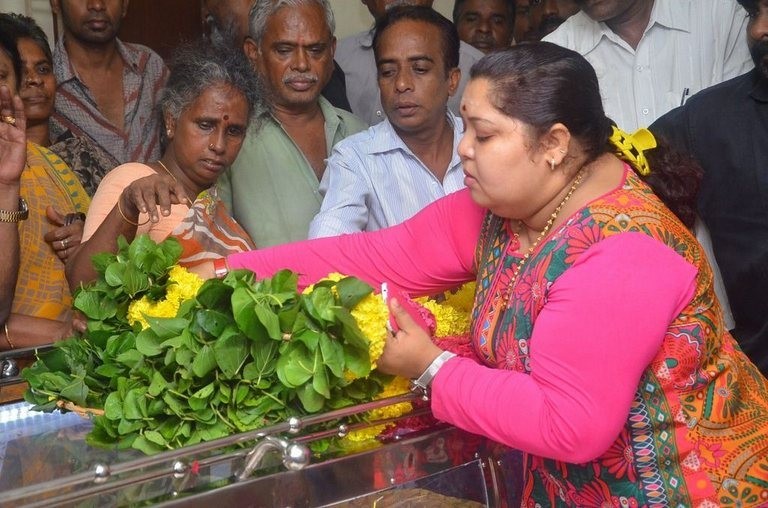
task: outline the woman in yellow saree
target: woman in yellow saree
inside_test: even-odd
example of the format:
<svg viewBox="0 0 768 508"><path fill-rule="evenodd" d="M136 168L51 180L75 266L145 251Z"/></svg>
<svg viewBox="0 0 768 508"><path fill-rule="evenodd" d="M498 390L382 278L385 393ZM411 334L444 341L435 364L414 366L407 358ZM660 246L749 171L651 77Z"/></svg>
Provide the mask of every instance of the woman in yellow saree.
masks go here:
<svg viewBox="0 0 768 508"><path fill-rule="evenodd" d="M69 334L72 325L71 296L64 272L64 261L80 236L72 225L52 226L45 211L49 206L72 215L86 212L90 200L76 176L59 157L40 145L25 142L24 130L26 123L24 112L11 99L17 92L21 65L17 50L11 38L4 34L0 39L0 85L4 88L0 104L2 123L0 127L0 196L2 221L0 237L4 252L0 259L0 284L3 294L0 298L0 321L3 325L0 349L13 349L47 343ZM26 162L21 172L15 167L13 155L21 146L26 145ZM49 242L45 239L55 228L57 240ZM7 206L13 200L18 201L18 206Z"/></svg>

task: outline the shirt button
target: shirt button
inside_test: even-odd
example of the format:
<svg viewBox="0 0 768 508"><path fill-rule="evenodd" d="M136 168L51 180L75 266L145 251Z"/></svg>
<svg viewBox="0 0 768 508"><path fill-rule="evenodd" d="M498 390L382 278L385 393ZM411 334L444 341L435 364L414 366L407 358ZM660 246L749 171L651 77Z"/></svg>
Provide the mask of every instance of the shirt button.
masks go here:
<svg viewBox="0 0 768 508"><path fill-rule="evenodd" d="M643 108L642 111L643 114L646 115L649 113L649 109L647 108Z"/></svg>
<svg viewBox="0 0 768 508"><path fill-rule="evenodd" d="M381 118L382 116L383 115L381 110L377 110L375 114L376 114L377 117Z"/></svg>
<svg viewBox="0 0 768 508"><path fill-rule="evenodd" d="M637 71L640 72L643 70L643 66L639 65L636 68Z"/></svg>

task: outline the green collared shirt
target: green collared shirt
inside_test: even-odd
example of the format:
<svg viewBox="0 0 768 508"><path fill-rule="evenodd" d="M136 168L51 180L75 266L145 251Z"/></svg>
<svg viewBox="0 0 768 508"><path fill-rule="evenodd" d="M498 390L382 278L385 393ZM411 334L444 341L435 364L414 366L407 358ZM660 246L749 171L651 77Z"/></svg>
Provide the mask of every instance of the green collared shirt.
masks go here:
<svg viewBox="0 0 768 508"><path fill-rule="evenodd" d="M221 196L238 222L244 227L259 248L306 239L310 222L321 207L322 197L318 191L319 181L305 156L275 118L270 113L264 113L247 134L240 152L236 160L220 179ZM321 96L319 102L325 121L326 151L329 156L334 145L341 140L366 128L363 122L350 113L334 107Z"/></svg>

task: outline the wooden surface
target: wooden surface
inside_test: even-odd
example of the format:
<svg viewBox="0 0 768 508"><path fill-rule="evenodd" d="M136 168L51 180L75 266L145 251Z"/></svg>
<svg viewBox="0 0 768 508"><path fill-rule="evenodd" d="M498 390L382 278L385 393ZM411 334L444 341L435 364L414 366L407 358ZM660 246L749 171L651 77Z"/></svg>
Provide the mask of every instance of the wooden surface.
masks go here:
<svg viewBox="0 0 768 508"><path fill-rule="evenodd" d="M123 21L119 34L120 39L127 42L139 43L149 47L158 53L162 57L167 60L178 43L184 40L194 40L202 35L202 24L199 0L131 0L126 17Z"/></svg>

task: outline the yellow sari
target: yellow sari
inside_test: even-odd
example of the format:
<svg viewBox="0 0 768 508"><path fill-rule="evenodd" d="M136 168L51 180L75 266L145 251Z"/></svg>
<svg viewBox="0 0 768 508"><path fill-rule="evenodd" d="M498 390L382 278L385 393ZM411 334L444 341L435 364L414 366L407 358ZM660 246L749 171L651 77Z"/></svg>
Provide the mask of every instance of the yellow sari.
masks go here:
<svg viewBox="0 0 768 508"><path fill-rule="evenodd" d="M29 208L29 218L19 223L20 255L20 264L12 308L14 313L60 321L68 319L71 314L72 297L64 273L64 265L44 239L44 235L54 228L45 215L48 204L63 214L74 212L86 212L91 200L75 175L61 158L46 148L32 143L27 143L27 164L21 176L21 196L27 201Z"/></svg>

